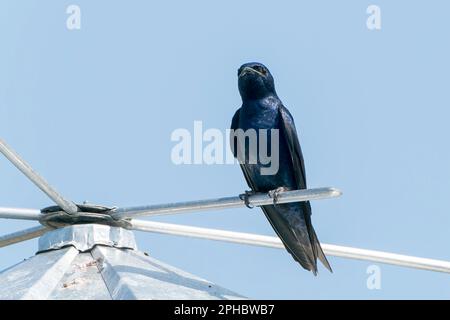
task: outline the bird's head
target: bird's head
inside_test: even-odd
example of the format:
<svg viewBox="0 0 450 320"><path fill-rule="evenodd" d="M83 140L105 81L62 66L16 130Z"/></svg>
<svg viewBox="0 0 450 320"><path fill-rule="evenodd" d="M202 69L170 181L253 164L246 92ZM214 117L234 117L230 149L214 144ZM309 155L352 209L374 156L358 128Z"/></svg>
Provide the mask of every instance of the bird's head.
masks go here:
<svg viewBox="0 0 450 320"><path fill-rule="evenodd" d="M243 99L260 99L272 94L276 94L274 84L274 80L270 72L267 67L260 63L254 62L250 62L242 65L238 70L238 83L240 94Z"/></svg>

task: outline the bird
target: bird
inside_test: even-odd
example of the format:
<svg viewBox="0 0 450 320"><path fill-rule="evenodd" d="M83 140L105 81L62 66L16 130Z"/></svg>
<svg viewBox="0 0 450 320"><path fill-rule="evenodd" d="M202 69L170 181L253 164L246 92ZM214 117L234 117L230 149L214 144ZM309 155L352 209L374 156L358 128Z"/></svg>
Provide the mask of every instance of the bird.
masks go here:
<svg viewBox="0 0 450 320"><path fill-rule="evenodd" d="M271 129L278 130L278 145L274 146L267 142L266 150L272 150L278 146L278 169L274 174L265 175L260 172L262 168L267 167L267 163L263 163L258 152L262 140L260 135L256 135L258 148L253 149L254 155L249 147L249 139L240 140L234 133L230 135L230 144L234 157L238 159L246 181L251 190L242 195L248 207L249 205L248 198L251 193L265 192L274 198L274 204L261 206L263 212L286 249L303 268L317 275L318 270L317 259L332 273L332 269L322 249L311 220L311 206L308 201L302 202L280 204L276 203L277 198L281 192L289 190L307 189L304 160L293 117L279 98L275 89L274 78L266 66L257 62L250 62L242 65L238 70L238 86L243 105L234 114L231 125L231 133L239 129L245 132L250 129L263 130L270 135ZM252 155L256 161L250 162ZM245 150L243 154L237 150ZM267 141L271 140L268 136Z"/></svg>

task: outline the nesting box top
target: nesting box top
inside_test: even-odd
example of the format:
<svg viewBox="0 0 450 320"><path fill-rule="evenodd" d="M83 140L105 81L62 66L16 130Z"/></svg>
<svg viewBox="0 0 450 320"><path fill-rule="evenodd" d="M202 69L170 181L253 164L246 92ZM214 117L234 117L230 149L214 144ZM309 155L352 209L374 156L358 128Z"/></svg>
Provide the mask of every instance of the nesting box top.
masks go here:
<svg viewBox="0 0 450 320"><path fill-rule="evenodd" d="M42 236L39 240L39 250L36 255L12 267L0 272L0 299L243 299L240 295L205 280L163 263L138 250L134 238L133 232L119 227L112 227L104 225L88 224L84 225L75 225L51 231Z"/></svg>

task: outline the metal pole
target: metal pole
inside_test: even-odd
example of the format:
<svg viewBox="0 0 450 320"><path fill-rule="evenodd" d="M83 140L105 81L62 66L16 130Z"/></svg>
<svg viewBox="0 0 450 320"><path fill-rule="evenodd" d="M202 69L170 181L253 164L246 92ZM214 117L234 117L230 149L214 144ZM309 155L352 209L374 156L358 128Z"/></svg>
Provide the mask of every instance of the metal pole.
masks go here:
<svg viewBox="0 0 450 320"><path fill-rule="evenodd" d="M228 231L215 229L211 229L171 224L149 221L135 220L131 220L131 229L135 230L190 237L221 241L273 248L284 249L284 246L279 238L261 235ZM371 261L393 265L439 272L450 273L450 262L446 261L423 258L378 251L326 244L322 244L322 248L327 255L345 258Z"/></svg>
<svg viewBox="0 0 450 320"><path fill-rule="evenodd" d="M51 229L47 227L43 226L37 226L31 228L12 233L7 235L1 236L0 237L0 248L3 247L20 242L32 239L40 236Z"/></svg>
<svg viewBox="0 0 450 320"><path fill-rule="evenodd" d="M230 197L174 203L155 205L118 208L114 210L111 215L116 219L131 218L142 216L150 216L176 214L181 213L195 211L212 210L241 207L245 206L244 201L238 196ZM310 189L287 191L279 193L277 200L278 204L313 200L317 200L337 197L343 194L338 189L332 188L318 188L314 189ZM255 206L270 205L274 204L274 199L266 193L258 193L249 196L249 204Z"/></svg>
<svg viewBox="0 0 450 320"><path fill-rule="evenodd" d="M52 187L36 172L32 169L30 165L25 162L17 153L2 140L0 138L0 152L11 162L30 180L50 198L66 212L70 214L74 214L78 211L78 207L72 202L65 199Z"/></svg>
<svg viewBox="0 0 450 320"><path fill-rule="evenodd" d="M11 219L32 220L38 220L42 217L40 210L35 209L13 208L6 208L0 207L0 218Z"/></svg>

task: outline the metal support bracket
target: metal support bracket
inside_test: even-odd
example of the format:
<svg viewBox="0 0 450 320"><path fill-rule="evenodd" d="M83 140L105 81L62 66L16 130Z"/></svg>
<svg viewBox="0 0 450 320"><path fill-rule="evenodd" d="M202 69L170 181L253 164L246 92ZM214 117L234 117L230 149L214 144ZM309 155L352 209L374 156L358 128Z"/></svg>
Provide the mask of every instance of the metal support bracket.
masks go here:
<svg viewBox="0 0 450 320"><path fill-rule="evenodd" d="M54 228L59 228L71 225L82 224L91 224L93 223L117 227L130 228L130 224L126 219L117 220L112 217L110 213L114 208L104 206L88 204L78 204L79 211L74 214L69 214L63 210L58 206L53 206L42 209L39 221L42 225Z"/></svg>

